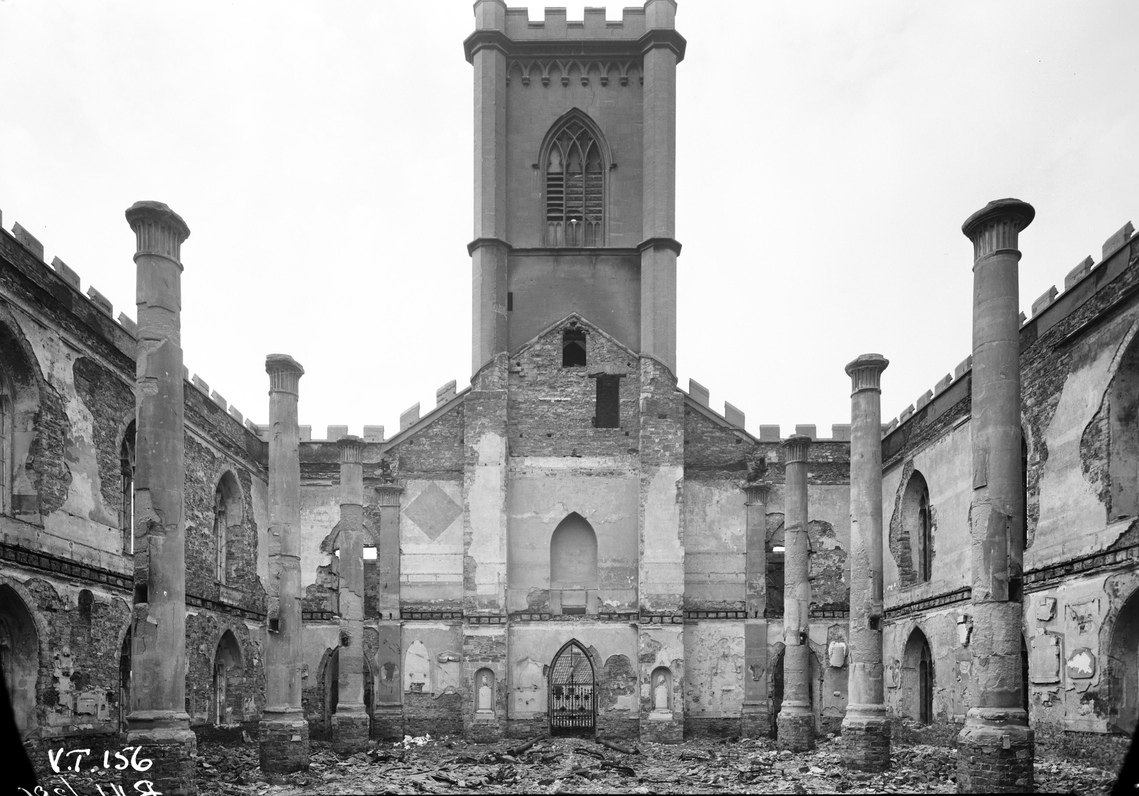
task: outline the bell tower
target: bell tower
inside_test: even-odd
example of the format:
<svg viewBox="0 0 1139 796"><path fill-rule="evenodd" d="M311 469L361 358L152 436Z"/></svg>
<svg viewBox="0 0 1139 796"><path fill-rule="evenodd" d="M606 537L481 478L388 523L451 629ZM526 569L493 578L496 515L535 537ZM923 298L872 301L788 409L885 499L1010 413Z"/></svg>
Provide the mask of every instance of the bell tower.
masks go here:
<svg viewBox="0 0 1139 796"><path fill-rule="evenodd" d="M465 55L474 68L474 238L469 247L473 271L473 374L497 356L511 351L572 312L577 312L643 356L654 358L675 374L676 261L681 247L675 238L675 75L686 41L674 28L675 0L648 0L642 8L625 8L621 21L607 21L603 8L585 8L583 21L569 21L564 8L546 8L544 21L530 21L526 8L508 8L502 0L478 0L474 7L476 30L465 42Z"/></svg>

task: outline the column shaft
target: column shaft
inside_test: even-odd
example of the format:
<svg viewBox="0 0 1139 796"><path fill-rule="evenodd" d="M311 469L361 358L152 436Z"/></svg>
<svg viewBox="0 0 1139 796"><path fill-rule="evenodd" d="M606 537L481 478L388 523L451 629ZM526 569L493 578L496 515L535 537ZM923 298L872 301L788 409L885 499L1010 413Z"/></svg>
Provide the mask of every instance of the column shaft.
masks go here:
<svg viewBox="0 0 1139 796"><path fill-rule="evenodd" d="M1022 702L1025 686L1021 672L1022 578L1024 527L1021 505L1021 400L1019 351L1018 234L1035 216L1032 207L1013 198L993 202L967 220L962 231L974 242L973 360L972 399L973 498L971 512L973 634L970 691L973 697L959 741L958 786L962 792L1019 792L1032 790L1034 739Z"/></svg>
<svg viewBox="0 0 1139 796"><path fill-rule="evenodd" d="M745 487L747 498L746 515L745 592L745 684L741 731L744 737L768 737L772 733L768 705L767 670L766 569L766 503L769 486L765 484L750 484Z"/></svg>
<svg viewBox="0 0 1139 796"><path fill-rule="evenodd" d="M276 774L306 769L309 763L308 724L304 717L301 699L303 652L302 596L300 565L300 481L298 403L299 380L304 371L292 358L284 355L269 355L265 368L270 377L269 489L269 528L270 616L265 648L266 704L259 730L261 767L265 773Z"/></svg>
<svg viewBox="0 0 1139 796"><path fill-rule="evenodd" d="M880 377L888 362L878 354L866 354L850 363L845 369L852 379L850 467L851 490L850 495L851 526L850 537L849 658L848 703L842 726L845 762L849 767L873 771L886 770L890 761L890 729L886 717L883 681L881 620L883 615L882 564L882 478Z"/></svg>
<svg viewBox="0 0 1139 796"><path fill-rule="evenodd" d="M138 337L136 373L136 440L134 594L135 609L131 639L131 707L128 717L128 743L142 747L141 756L154 760L153 770L144 776L124 774L129 782L147 779L162 793L183 794L196 793L194 774L195 740L185 708L185 616L184 428L183 359L180 343L180 245L190 233L182 219L165 205L157 202L138 202L125 213L137 239L136 266Z"/></svg>
<svg viewBox="0 0 1139 796"><path fill-rule="evenodd" d="M777 722L779 744L793 751L802 751L815 748L815 731L810 689L809 608L810 604L807 461L811 438L795 434L783 443L785 456L785 544L784 657L784 696Z"/></svg>
<svg viewBox="0 0 1139 796"><path fill-rule="evenodd" d="M369 718L364 701L364 685L365 667L363 643L364 620L363 503L363 440L352 435L339 440L341 505L336 535L339 543L339 580L340 646L338 652L338 703L332 719L333 743L338 752L355 753L367 747L369 738Z"/></svg>

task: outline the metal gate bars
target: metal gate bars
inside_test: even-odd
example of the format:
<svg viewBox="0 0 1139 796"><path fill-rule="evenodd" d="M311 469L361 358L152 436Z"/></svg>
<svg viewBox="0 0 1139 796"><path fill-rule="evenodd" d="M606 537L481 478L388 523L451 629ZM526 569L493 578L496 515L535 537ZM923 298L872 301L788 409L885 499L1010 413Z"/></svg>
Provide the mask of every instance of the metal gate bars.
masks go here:
<svg viewBox="0 0 1139 796"><path fill-rule="evenodd" d="M569 641L558 653L551 668L549 683L549 718L551 735L591 735L596 727L596 691L593 665L588 655L577 641Z"/></svg>

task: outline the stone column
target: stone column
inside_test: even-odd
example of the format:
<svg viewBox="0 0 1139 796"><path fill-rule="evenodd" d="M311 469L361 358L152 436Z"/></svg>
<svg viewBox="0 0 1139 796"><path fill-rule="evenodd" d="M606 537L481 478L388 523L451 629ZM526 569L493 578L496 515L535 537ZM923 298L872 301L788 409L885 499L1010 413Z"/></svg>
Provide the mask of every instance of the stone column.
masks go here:
<svg viewBox="0 0 1139 796"><path fill-rule="evenodd" d="M1028 717L1021 704L1025 687L1021 667L1024 525L1021 476L1021 402L1019 346L1018 233L1034 219L1034 208L1014 198L993 201L967 219L961 230L974 244L972 407L973 495L971 510L973 640L971 644L971 705L958 740L958 787L961 792L1024 792L1033 790L1034 733L1028 728Z"/></svg>
<svg viewBox="0 0 1139 796"><path fill-rule="evenodd" d="M676 3L672 0L648 0L645 5L646 32L643 57L643 124L644 158L642 175L643 215L641 253L641 353L655 358L675 374L676 367L676 271L680 245L675 239L676 105L676 68L684 53L685 41L675 30Z"/></svg>
<svg viewBox="0 0 1139 796"><path fill-rule="evenodd" d="M879 354L864 354L846 366L845 371L852 379L850 466L850 593L849 648L850 662L847 709L842 723L843 757L847 767L868 771L884 771L890 766L890 726L886 718L882 657L883 580L882 524L883 520L880 382L888 361Z"/></svg>
<svg viewBox="0 0 1139 796"><path fill-rule="evenodd" d="M745 685L741 727L743 738L770 737L771 729L768 701L767 670L766 571L766 504L771 485L764 483L754 483L744 486L747 502L746 517L745 600L746 613L745 626Z"/></svg>
<svg viewBox="0 0 1139 796"><path fill-rule="evenodd" d="M309 734L301 703L302 637L302 597L300 565L300 484L298 402L299 380L305 370L288 355L272 354L266 358L266 370L270 377L269 486L269 613L265 647L266 705L259 727L260 762L263 773L273 775L308 769L309 763Z"/></svg>
<svg viewBox="0 0 1139 796"><path fill-rule="evenodd" d="M403 738L402 701L402 660L399 588L400 580L399 523L402 487L395 483L384 483L375 486L376 498L380 517L377 543L378 587L377 606L380 616L378 623L379 644L376 656L378 679L373 708L376 737L381 740L399 739Z"/></svg>
<svg viewBox="0 0 1139 796"><path fill-rule="evenodd" d="M136 236L136 290L137 300L135 538L130 713L127 718L127 744L140 747L139 757L154 761L149 772L123 774L127 784L148 779L156 790L166 794L196 794L194 774L196 743L185 708L185 578L183 353L180 344L180 244L190 235L186 223L164 203L146 201L133 204L125 216Z"/></svg>
<svg viewBox="0 0 1139 796"><path fill-rule="evenodd" d="M815 730L810 689L809 607L810 599L809 567L807 462L811 438L804 435L793 435L782 443L785 459L785 586L784 609L784 695L777 721L777 738L781 747L794 751L804 751L815 748Z"/></svg>
<svg viewBox="0 0 1139 796"><path fill-rule="evenodd" d="M341 494L340 517L336 534L339 542L339 579L340 645L338 653L338 703L335 714L331 718L333 745L338 752L352 754L367 749L369 741L369 718L364 701L363 674L365 670L363 640L364 621L363 504L363 477L362 458L365 442L357 436L346 436L338 441L340 453L340 490Z"/></svg>
<svg viewBox="0 0 1139 796"><path fill-rule="evenodd" d="M476 29L465 43L467 58L474 68L474 239L468 246L473 268L472 313L472 373L476 373L498 354L507 351L507 276L509 245L506 240L506 96L507 62L503 42L505 38L507 5L503 0L477 0L474 5Z"/></svg>

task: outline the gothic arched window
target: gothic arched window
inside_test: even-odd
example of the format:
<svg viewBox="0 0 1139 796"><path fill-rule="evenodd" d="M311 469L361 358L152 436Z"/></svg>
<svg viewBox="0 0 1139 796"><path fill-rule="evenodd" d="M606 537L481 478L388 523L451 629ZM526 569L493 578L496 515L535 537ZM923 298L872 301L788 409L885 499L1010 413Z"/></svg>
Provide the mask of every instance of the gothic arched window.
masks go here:
<svg viewBox="0 0 1139 796"><path fill-rule="evenodd" d="M121 500L120 505L120 527L122 534L122 549L124 554L134 554L134 499L135 461L135 446L136 426L133 420L128 426L124 434L120 447Z"/></svg>
<svg viewBox="0 0 1139 796"><path fill-rule="evenodd" d="M606 158L605 146L599 132L587 115L575 109L558 121L551 130L543 147L542 167L545 183L545 221L544 244L551 247L596 247L604 245L605 188Z"/></svg>

